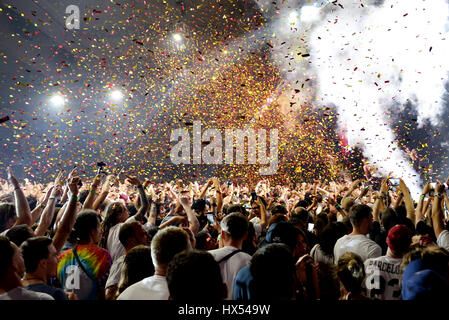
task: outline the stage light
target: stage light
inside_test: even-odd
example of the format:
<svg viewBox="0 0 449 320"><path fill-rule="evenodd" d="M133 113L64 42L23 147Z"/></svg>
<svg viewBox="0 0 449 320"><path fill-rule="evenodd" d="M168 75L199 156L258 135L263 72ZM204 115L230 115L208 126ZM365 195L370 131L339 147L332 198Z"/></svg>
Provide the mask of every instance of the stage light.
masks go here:
<svg viewBox="0 0 449 320"><path fill-rule="evenodd" d="M179 33L175 33L174 35L173 33L173 39L177 42L179 43L182 42L183 38Z"/></svg>
<svg viewBox="0 0 449 320"><path fill-rule="evenodd" d="M122 100L123 96L123 94L120 90L116 89L114 90L110 93L110 95L111 99L117 102Z"/></svg>
<svg viewBox="0 0 449 320"><path fill-rule="evenodd" d="M293 24L297 22L299 17L297 12L295 11L294 11L290 13L288 17L289 24Z"/></svg>
<svg viewBox="0 0 449 320"><path fill-rule="evenodd" d="M58 94L53 95L50 99L51 104L55 107L60 107L64 105L65 104L65 100L63 96L62 95L58 93Z"/></svg>
<svg viewBox="0 0 449 320"><path fill-rule="evenodd" d="M306 5L301 8L301 12L300 17L301 21L306 22L313 22L319 20L320 16L321 9L322 8L311 5Z"/></svg>

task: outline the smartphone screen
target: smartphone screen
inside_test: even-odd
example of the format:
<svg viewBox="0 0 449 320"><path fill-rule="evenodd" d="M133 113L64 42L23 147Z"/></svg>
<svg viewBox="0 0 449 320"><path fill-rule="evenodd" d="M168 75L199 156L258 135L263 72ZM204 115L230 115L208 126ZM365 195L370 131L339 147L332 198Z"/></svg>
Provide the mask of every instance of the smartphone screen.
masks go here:
<svg viewBox="0 0 449 320"><path fill-rule="evenodd" d="M212 225L216 224L215 223L215 218L213 214L206 214L208 222Z"/></svg>
<svg viewBox="0 0 449 320"><path fill-rule="evenodd" d="M314 225L313 223L308 223L308 231L311 232L313 231Z"/></svg>

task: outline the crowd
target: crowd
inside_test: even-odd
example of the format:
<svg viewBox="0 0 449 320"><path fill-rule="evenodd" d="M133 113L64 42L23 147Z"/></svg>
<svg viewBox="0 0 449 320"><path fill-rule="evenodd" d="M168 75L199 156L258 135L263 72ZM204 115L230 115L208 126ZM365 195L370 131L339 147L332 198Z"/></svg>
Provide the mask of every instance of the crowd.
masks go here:
<svg viewBox="0 0 449 320"><path fill-rule="evenodd" d="M221 181L215 176L204 183L178 180L160 184L128 174L122 182L119 176L99 174L89 180L81 179L76 168L68 173L60 172L53 183L40 184L26 180L20 184L9 167L6 180L0 182L0 300L30 299L37 300L181 300L198 302L228 300L370 300L406 300L444 298L449 296L449 235L447 186L449 182L425 184L418 202L413 200L408 188L402 179L358 180L345 179L329 182L317 180L312 183L287 183L273 186L268 179L246 184Z"/></svg>

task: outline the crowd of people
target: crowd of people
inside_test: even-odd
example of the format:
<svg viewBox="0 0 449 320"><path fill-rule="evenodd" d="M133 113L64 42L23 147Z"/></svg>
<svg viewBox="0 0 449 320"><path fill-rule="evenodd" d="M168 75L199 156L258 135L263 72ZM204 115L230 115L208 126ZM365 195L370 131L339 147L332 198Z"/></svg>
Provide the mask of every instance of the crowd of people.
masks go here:
<svg viewBox="0 0 449 320"><path fill-rule="evenodd" d="M265 179L251 183L235 183L212 177L204 183L176 180L160 184L129 174L125 178L100 173L89 179L81 179L76 168L69 172L60 172L49 185L26 180L20 184L12 169L7 168L7 180L0 180L0 300L183 300L197 302L231 300L300 300L407 300L445 298L449 297L449 236L447 182L443 183L426 183L416 203L402 179L361 180L342 179L330 182L317 180L312 183L287 183L275 186Z"/></svg>

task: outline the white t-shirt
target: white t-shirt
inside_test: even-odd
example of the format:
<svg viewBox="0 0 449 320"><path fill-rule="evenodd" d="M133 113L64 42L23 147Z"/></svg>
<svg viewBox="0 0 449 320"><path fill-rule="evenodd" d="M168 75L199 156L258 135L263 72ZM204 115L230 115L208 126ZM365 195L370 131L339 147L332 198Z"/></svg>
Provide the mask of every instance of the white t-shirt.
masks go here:
<svg viewBox="0 0 449 320"><path fill-rule="evenodd" d="M366 275L365 281L363 286L366 290L366 296L373 299L388 300L401 300L401 289L400 282L402 275L401 268L402 258L393 258L386 256L382 256L377 258L368 259L364 262Z"/></svg>
<svg viewBox="0 0 449 320"><path fill-rule="evenodd" d="M334 263L337 264L339 258L344 254L348 252L356 253L365 261L370 258L376 258L381 256L382 252L381 247L373 241L364 235L346 235L338 239L334 247Z"/></svg>
<svg viewBox="0 0 449 320"><path fill-rule="evenodd" d="M17 287L5 293L1 294L0 295L0 300L54 300L54 298L48 294L34 291L28 290L22 287Z"/></svg>
<svg viewBox="0 0 449 320"><path fill-rule="evenodd" d="M227 285L227 295L226 300L233 300L234 280L237 274L241 269L249 264L251 257L249 254L243 252L239 252L220 264L220 268L223 282ZM239 249L231 246L226 246L222 248L209 251L208 252L212 254L214 258L217 262L232 252Z"/></svg>
<svg viewBox="0 0 449 320"><path fill-rule="evenodd" d="M256 239L258 239L261 235L262 229L260 223L261 223L261 219L257 216L253 218L248 222L251 222L253 224L255 231Z"/></svg>
<svg viewBox="0 0 449 320"><path fill-rule="evenodd" d="M326 263L326 264L333 265L334 263L333 255L326 255L324 252L321 248L319 244L316 244L312 249L310 252L310 255L316 263L317 262Z"/></svg>
<svg viewBox="0 0 449 320"><path fill-rule="evenodd" d="M168 300L169 296L169 292L166 277L158 275L154 275L144 279L132 285L126 289L118 296L117 300Z"/></svg>
<svg viewBox="0 0 449 320"><path fill-rule="evenodd" d="M125 254L125 249L123 245L121 243L119 239L119 237L120 227L125 223L133 221L136 221L133 215L132 217L128 218L125 222L119 223L110 228L107 241L107 249L109 252L111 256L112 262L113 262L118 258Z"/></svg>
<svg viewBox="0 0 449 320"><path fill-rule="evenodd" d="M114 261L111 267L110 271L105 287L106 288L113 286L118 284L120 280L122 267L124 263L125 257L125 255L122 255Z"/></svg>
<svg viewBox="0 0 449 320"><path fill-rule="evenodd" d="M437 239L437 244L438 246L443 248L449 251L449 231L445 230L443 230L439 235Z"/></svg>

